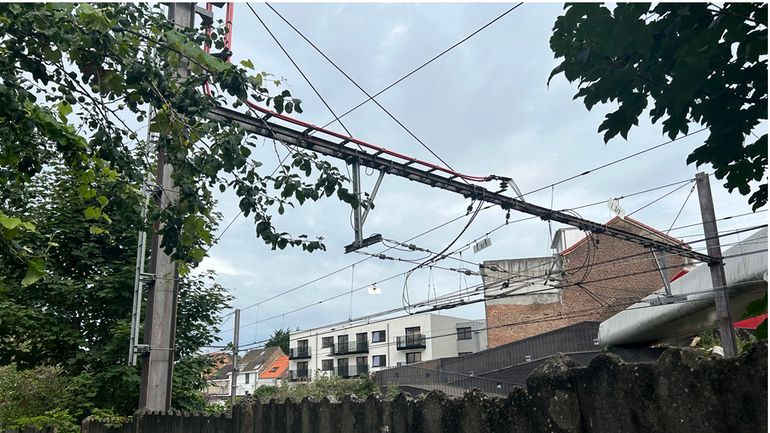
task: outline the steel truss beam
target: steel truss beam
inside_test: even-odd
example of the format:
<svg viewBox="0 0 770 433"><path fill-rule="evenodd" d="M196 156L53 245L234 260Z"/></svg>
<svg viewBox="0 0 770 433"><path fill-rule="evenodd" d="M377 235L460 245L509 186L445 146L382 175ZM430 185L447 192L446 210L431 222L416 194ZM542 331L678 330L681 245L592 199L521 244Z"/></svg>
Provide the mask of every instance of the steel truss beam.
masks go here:
<svg viewBox="0 0 770 433"><path fill-rule="evenodd" d="M310 128L300 131L267 120L271 115L260 118L250 116L225 108L214 108L208 115L214 120L227 120L235 122L246 131L269 138L273 138L282 142L350 163L357 161L363 166L434 187L461 194L465 197L498 205L505 210L509 209L536 216L542 219L558 222L597 234L602 234L637 244L655 251L665 252L707 263L718 263L720 260L679 245L673 245L564 213L525 202L458 179L458 176L443 176L436 173L434 169L425 170L412 166L410 161L403 163L382 157L380 152L369 153L349 145L349 141L336 142L308 134L317 130Z"/></svg>

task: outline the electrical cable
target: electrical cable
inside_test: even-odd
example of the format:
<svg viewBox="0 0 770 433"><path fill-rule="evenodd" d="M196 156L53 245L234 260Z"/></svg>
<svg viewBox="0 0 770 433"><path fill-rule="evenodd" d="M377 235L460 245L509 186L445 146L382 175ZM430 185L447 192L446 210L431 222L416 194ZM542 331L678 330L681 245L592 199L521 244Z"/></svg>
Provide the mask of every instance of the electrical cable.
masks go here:
<svg viewBox="0 0 770 433"><path fill-rule="evenodd" d="M275 42L294 66L308 84L318 97L334 118L336 122L338 122L349 136L352 136L352 134L340 119L334 111L307 76L288 52L270 29L249 3L247 1L246 5Z"/></svg>
<svg viewBox="0 0 770 433"><path fill-rule="evenodd" d="M668 196L672 194L685 187L687 185L682 185L668 192L645 205L626 215L628 217L629 217L650 206Z"/></svg>
<svg viewBox="0 0 770 433"><path fill-rule="evenodd" d="M607 312L607 307L602 308L595 308L576 310L567 315L559 313L548 315L544 315L542 318L511 322L497 325L483 327L477 329L478 331L495 329L526 324L540 323L549 321L592 316L599 312ZM644 299L637 296L622 298L629 300L623 302L613 303L608 306L613 307L621 307L617 311L630 310L635 310L647 308L655 308L663 306L646 301L648 305L644 305L633 307L634 304L645 303ZM707 294L722 290L729 290L728 286L721 286L706 290L687 293L687 295ZM240 351L252 350L256 348L250 346L266 343L270 339L266 339L242 345ZM456 328L448 328L453 331L446 334L431 335L423 337L427 340L437 338L441 338L456 335ZM698 299L679 301L675 303L679 304L706 302L710 302L709 298L699 298ZM332 326L346 324L347 321L323 325L312 329L326 328ZM385 346L393 343L387 341L382 343L369 344L369 348ZM765 280L752 280L744 283L762 282ZM224 346L206 346L204 347L219 348ZM309 337L322 335L319 333L309 335ZM414 314L431 312L425 311ZM397 309L394 312L401 310Z"/></svg>
<svg viewBox="0 0 770 433"><path fill-rule="evenodd" d="M338 71L349 81L363 93L383 111L406 132L448 168L454 170L447 162L438 155L422 140L418 137L378 101L343 70L299 30L282 15L270 4L266 2L266 6L269 8L313 48ZM339 117L335 116L336 120L339 121ZM252 8L252 12L256 14Z"/></svg>
<svg viewBox="0 0 770 433"><path fill-rule="evenodd" d="M285 316L285 314L291 314L349 294L350 292L346 291L339 294L331 296L321 300L269 318L258 321L260 322L267 321L279 317ZM650 270L618 275L590 281L583 281L582 284L587 284L605 281L653 272L658 272L658 268ZM376 286L382 283L407 274L407 271L391 276L374 283ZM626 259L626 257L622 257L602 262L603 263L610 263L620 261ZM356 292L370 287L370 285L365 285L352 291ZM760 253L768 250L767 249L749 253L744 255ZM673 269L679 266L669 266L664 269ZM561 288L572 286L575 284L559 286ZM740 255L723 256L726 258L735 257ZM242 327L249 326L255 323L251 323L240 326ZM497 281L503 281L508 278L502 278ZM731 232L726 235L735 234ZM482 282L481 287L485 286ZM462 305L470 304L467 302ZM649 254L647 251L643 254ZM756 226L751 229L756 229ZM745 229L746 232L750 229ZM716 235L718 237L723 235ZM706 239L700 240L705 241Z"/></svg>
<svg viewBox="0 0 770 433"><path fill-rule="evenodd" d="M522 195L525 196L547 189L589 174L599 170L627 160L667 145L691 136L698 134L707 130L709 128L701 128L701 129L688 133L680 137L655 145L634 153L598 166L589 170L583 172L579 174L571 176L546 186L534 189Z"/></svg>
<svg viewBox="0 0 770 433"><path fill-rule="evenodd" d="M345 112L339 117L344 117L351 113L383 93L389 90L417 72L460 45L496 22L522 5L524 2L520 2L502 13L492 20L488 22L481 27L464 38L448 48L444 50L408 73L376 93L367 99ZM334 122L333 121L324 125L323 128L324 128Z"/></svg>
<svg viewBox="0 0 770 433"><path fill-rule="evenodd" d="M345 270L355 265L370 259L374 257L369 256L350 265L326 274L320 277L298 286L270 297L258 303L252 304L241 309L242 311L277 298L284 295ZM661 189L682 183L693 182L692 178L687 180L681 181L625 195L621 197L629 197ZM409 239L402 244L406 243L467 216L467 214L458 217L417 235ZM486 237L493 232L507 225L507 223L499 226L480 237L457 249L460 251L464 248L472 244L482 237ZM599 201L586 205L575 207L575 209L601 204L605 201ZM528 217L513 221L513 223L524 221L536 218L537 217ZM740 216L750 215L752 213L746 213L738 215L726 217L722 219L728 219ZM405 288L402 292L402 301L406 295L408 301L408 292ZM394 247L391 246L377 254L383 254ZM437 257L441 254L431 252L426 249L421 249L432 254ZM463 262L479 266L480 264L463 260ZM676 230L687 226L670 229ZM493 206L489 205L483 209L487 209ZM408 305L408 302L404 301L404 305ZM405 274L397 274L400 276ZM467 229L467 223L465 229ZM455 252L449 254L457 253Z"/></svg>
<svg viewBox="0 0 770 433"><path fill-rule="evenodd" d="M691 196L696 188L696 185L693 185L690 190L683 203L676 215L669 228L665 233L667 236L672 229L682 212Z"/></svg>

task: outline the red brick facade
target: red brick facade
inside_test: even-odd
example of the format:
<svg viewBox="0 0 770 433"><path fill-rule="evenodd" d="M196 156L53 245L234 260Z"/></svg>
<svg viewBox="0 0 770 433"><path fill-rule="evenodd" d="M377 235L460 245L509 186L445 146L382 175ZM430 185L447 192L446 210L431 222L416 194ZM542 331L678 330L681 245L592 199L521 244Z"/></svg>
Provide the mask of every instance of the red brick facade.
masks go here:
<svg viewBox="0 0 770 433"><path fill-rule="evenodd" d="M561 253L564 276L560 298L560 302L527 305L507 304L486 305L486 312L488 343L490 348L584 321L603 321L662 287L663 283L652 253L643 247L633 243L602 235L592 235L589 240L582 240ZM669 243L682 243L629 218L624 221L617 218L607 224L623 230L639 234ZM684 268L687 260L670 254L667 258L668 276L669 281Z"/></svg>

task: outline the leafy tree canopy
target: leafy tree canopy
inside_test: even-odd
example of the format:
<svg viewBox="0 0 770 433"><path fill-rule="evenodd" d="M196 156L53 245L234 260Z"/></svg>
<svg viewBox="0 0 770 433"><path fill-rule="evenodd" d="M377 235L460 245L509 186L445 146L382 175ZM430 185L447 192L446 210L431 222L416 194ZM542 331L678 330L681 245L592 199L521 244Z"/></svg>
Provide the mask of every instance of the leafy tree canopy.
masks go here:
<svg viewBox="0 0 770 433"><path fill-rule="evenodd" d="M127 366L137 233L143 226L132 189L118 179L111 181L104 177L97 179L92 186L97 194L111 197L103 211L112 214L109 233L96 231L83 213L90 201L81 197L76 176L70 170L49 161L49 167L22 188L0 190L0 202L6 203L6 209L26 220L36 222L36 230L19 232L12 241L33 250L46 251L46 277L26 287L20 282L27 271L27 262L17 254L8 253L12 243L0 241L0 365L12 365L21 369L39 368L35 373L7 377L24 377L28 381L40 376L46 382L40 384L56 405L78 419L100 409L123 415L132 413L138 403L140 375L138 367ZM206 386L203 374L210 366L210 358L196 355L200 348L213 343L221 320L220 314L231 298L224 289L213 281L213 275L196 273L185 276L180 283L174 377L172 404L176 409L199 410L204 406L201 390ZM35 403L34 387L20 385L18 392L7 397L21 410L20 402ZM61 382L66 384L66 396L49 391L49 387ZM30 411L44 407L36 404L28 411L10 414L5 421L13 421L12 415L33 415ZM40 366L55 366L55 370L49 369L40 370ZM59 382L50 377L55 374L62 376ZM0 395L3 388L4 378L0 376Z"/></svg>
<svg viewBox="0 0 770 433"><path fill-rule="evenodd" d="M284 354L289 354L290 329L286 329L278 329L273 332L268 340L265 344L265 347L279 347L283 350Z"/></svg>
<svg viewBox="0 0 770 433"><path fill-rule="evenodd" d="M151 119L150 130L158 135L155 144L174 168L174 181L179 190L179 199L165 209L155 209L148 219L163 222L163 248L180 263L182 274L200 261L214 240L211 232L215 219L213 189L231 189L239 196L239 208L246 216L253 215L257 235L274 249L297 245L309 251L324 247L320 240L277 231L270 218L287 207L335 194L355 207L358 199L342 185L347 179L334 167L312 154L293 151L292 157L275 172L266 171L250 156L258 141L230 122L209 120L206 113L218 106L242 107L247 97L266 102L280 112L301 111L301 103L267 73L257 71L249 60L235 65L207 53L201 48L204 42L222 51L225 27L180 29L167 20L160 7L137 3L57 3L3 3L0 8L0 125L0 190L12 189L43 173L48 162L59 158L72 175L78 195L86 204L83 214L97 233L109 232L116 214L109 212L111 196L98 193L94 183L101 176L132 186L138 204L146 171L153 168L154 161L146 155L146 132L140 134L134 126ZM47 274L45 252L20 245L12 251L28 263L28 271L20 277L29 285ZM7 203L0 203L0 237L10 241L20 233L35 230L35 224L10 212ZM177 70L183 62L189 66L189 74L182 77ZM210 95L200 90L208 82L212 90Z"/></svg>
<svg viewBox="0 0 770 433"><path fill-rule="evenodd" d="M599 103L615 102L618 108L607 115L597 130L604 133L605 143L619 134L624 138L646 108L652 103L649 113L654 123L662 119L663 130L671 139L689 132L693 122L709 129L709 137L687 157L687 163L712 164L718 179L726 179L725 187L750 196L748 200L755 210L767 203L767 183L751 186L762 181L767 168L767 135L753 136L754 129L767 118L767 3L729 3L722 5L707 3L660 3L653 7L648 3L619 3L612 11L600 3L567 4L565 13L557 18L550 44L556 58L564 60L552 71L550 79L561 73L571 82L580 82L575 98L581 98L589 110Z"/></svg>

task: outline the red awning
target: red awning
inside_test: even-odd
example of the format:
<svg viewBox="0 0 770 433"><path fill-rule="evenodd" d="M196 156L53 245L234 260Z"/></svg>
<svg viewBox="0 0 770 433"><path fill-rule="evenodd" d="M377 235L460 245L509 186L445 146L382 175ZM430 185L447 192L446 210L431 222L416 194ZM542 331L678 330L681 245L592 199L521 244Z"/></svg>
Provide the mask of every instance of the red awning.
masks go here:
<svg viewBox="0 0 770 433"><path fill-rule="evenodd" d="M767 317L767 313L754 317L749 318L738 322L734 322L734 328L739 329L756 329Z"/></svg>

